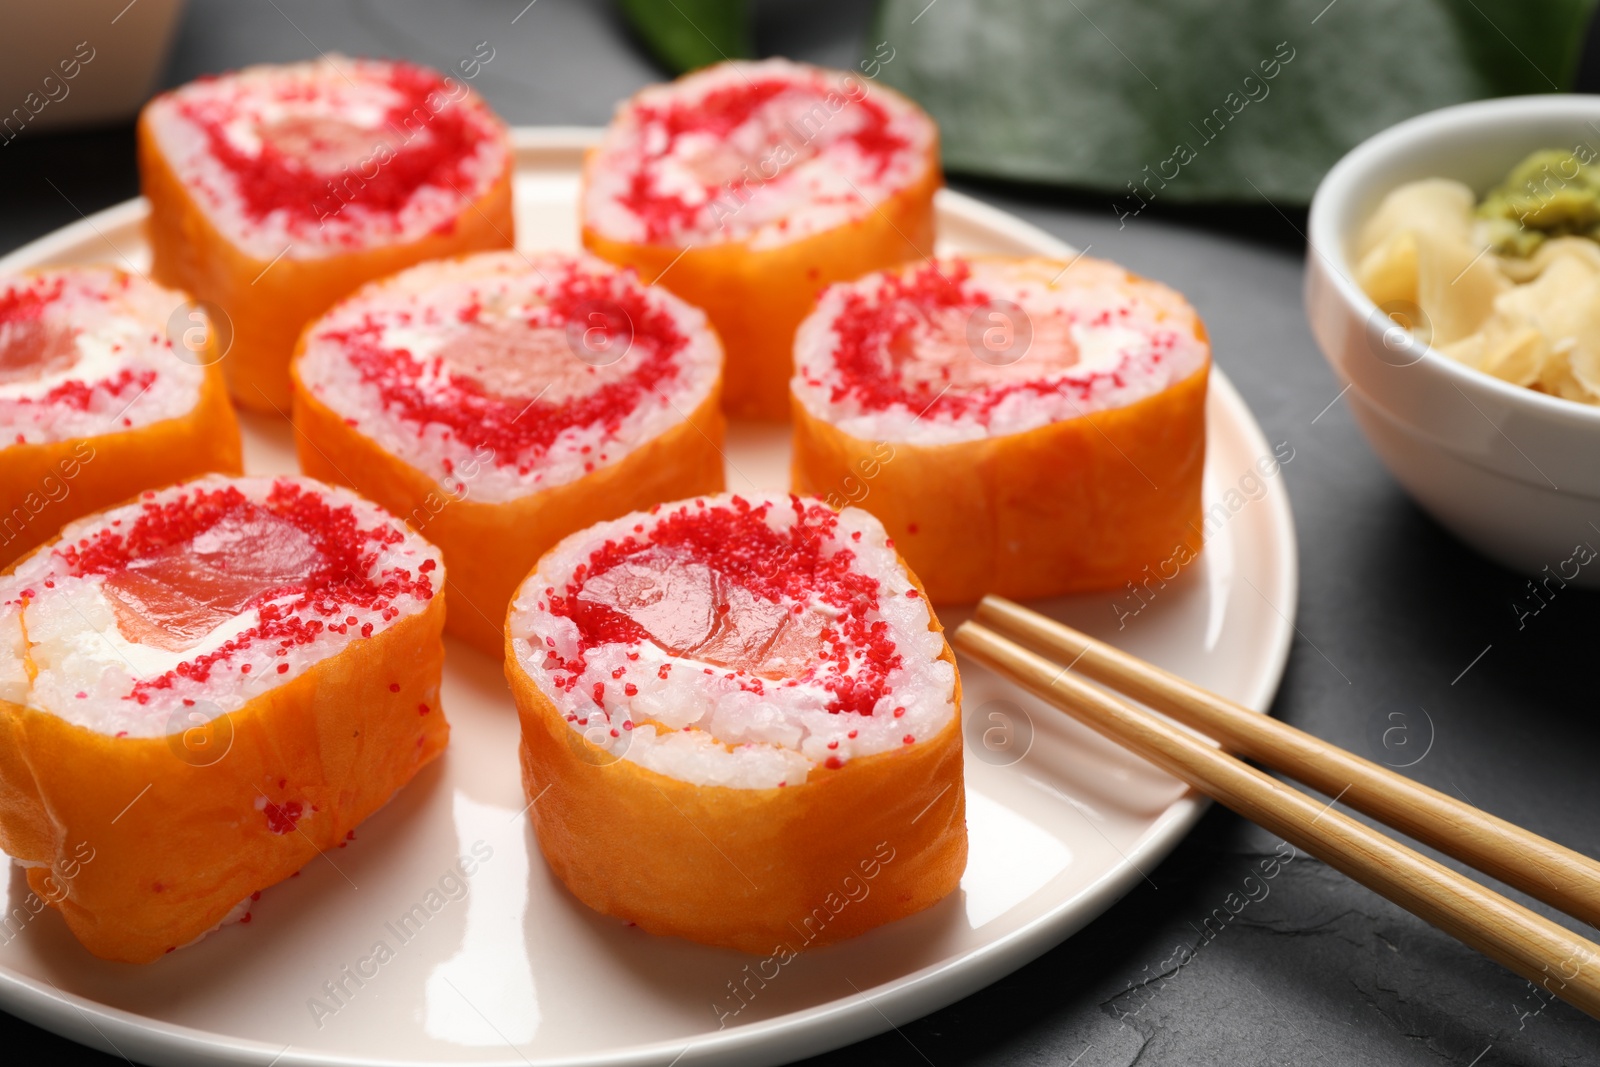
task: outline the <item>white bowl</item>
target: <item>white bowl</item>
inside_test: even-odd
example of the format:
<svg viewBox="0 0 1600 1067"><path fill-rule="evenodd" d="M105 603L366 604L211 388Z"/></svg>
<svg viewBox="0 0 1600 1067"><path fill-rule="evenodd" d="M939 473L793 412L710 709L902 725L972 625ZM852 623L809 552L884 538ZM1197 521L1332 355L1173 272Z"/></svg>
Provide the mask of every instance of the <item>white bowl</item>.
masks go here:
<svg viewBox="0 0 1600 1067"><path fill-rule="evenodd" d="M1431 177L1456 178L1481 194L1501 181L1509 169L1534 150L1586 144L1600 156L1600 96L1540 95L1483 101L1437 110L1397 124L1357 146L1328 173L1317 190L1310 211L1305 301L1312 332L1327 359L1347 386L1345 400L1375 453L1421 506L1464 541L1507 567L1549 581L1550 574L1583 587L1600 588L1600 561L1587 565L1600 545L1600 409L1513 386L1412 341L1354 282L1353 243L1362 225L1389 191L1406 182Z"/></svg>
<svg viewBox="0 0 1600 1067"><path fill-rule="evenodd" d="M71 128L130 120L155 88L184 8L183 0L51 0L39 3L6 3L4 32L0 34L0 144L24 133Z"/></svg>

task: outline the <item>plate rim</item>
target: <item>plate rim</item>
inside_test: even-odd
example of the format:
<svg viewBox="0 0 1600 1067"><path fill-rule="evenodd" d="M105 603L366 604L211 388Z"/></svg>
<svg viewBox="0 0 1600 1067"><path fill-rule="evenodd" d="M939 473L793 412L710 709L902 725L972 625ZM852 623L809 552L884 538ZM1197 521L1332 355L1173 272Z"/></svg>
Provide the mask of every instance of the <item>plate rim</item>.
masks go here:
<svg viewBox="0 0 1600 1067"><path fill-rule="evenodd" d="M808 1008L679 1041L635 1045L608 1052L546 1058L476 1058L454 1061L480 1067L625 1067L672 1063L779 1063L832 1050L891 1029L890 1011L910 1022L966 997L1043 955L1100 916L1144 877L1139 870L1160 863L1189 833L1211 802L1190 789L1166 807L1116 866L1030 922L959 957L940 961L873 987ZM33 979L0 963L0 1010L88 1047L103 1042L127 1059L129 1052L150 1062L295 1067L416 1067L417 1062L293 1049L160 1020L59 989L48 979ZM1265 714L1282 681L1292 647L1299 592L1299 553L1288 489L1280 483L1263 498L1270 502L1265 519L1278 552L1273 587L1282 591L1278 603L1268 602L1279 617L1256 689L1242 703ZM140 196L92 213L41 236L0 257L0 273L41 267L67 250L97 238L127 265L132 263L103 231L142 220L149 207ZM937 207L1055 256L1080 254L1070 244L1016 215L955 190L939 189ZM512 126L514 153L581 152L599 140L601 128L578 126ZM1210 368L1211 403L1228 412L1231 426L1259 456L1272 451L1259 422L1215 359Z"/></svg>

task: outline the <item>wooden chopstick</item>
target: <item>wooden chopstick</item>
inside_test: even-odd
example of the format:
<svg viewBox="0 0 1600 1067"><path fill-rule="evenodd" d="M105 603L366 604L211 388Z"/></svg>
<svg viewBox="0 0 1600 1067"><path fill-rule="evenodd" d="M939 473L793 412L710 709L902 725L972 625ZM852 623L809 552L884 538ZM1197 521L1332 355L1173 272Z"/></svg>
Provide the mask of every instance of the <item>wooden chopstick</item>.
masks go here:
<svg viewBox="0 0 1600 1067"><path fill-rule="evenodd" d="M1036 649L1220 742L1226 750L1276 770L1377 819L1592 926L1600 926L1600 862L1551 841L1271 717L1250 710L1120 650L1008 600L989 596L980 603L975 616L983 623L1026 646Z"/></svg>
<svg viewBox="0 0 1600 1067"><path fill-rule="evenodd" d="M1265 828L1594 1017L1600 1018L1600 947L1353 819L1194 737L1185 730L1074 676L1066 667L1025 648L975 621L959 626L951 639L956 648L1002 673L1055 706Z"/></svg>

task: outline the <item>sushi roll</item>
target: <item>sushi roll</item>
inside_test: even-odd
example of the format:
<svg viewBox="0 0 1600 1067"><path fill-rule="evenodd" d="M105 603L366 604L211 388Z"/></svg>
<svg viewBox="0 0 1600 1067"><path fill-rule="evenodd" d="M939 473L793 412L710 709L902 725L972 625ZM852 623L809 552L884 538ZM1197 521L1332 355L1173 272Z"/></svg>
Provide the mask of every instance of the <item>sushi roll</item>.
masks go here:
<svg viewBox="0 0 1600 1067"><path fill-rule="evenodd" d="M820 494L837 506L858 502L882 521L936 603L964 603L987 594L1031 598L1115 588L1157 573L1169 580L1202 550L1201 503L1209 345L1202 322L1180 294L1102 261L1081 257L1073 261L998 258L946 259L831 287L796 336L792 481L795 491Z"/></svg>
<svg viewBox="0 0 1600 1067"><path fill-rule="evenodd" d="M0 579L0 847L25 867L32 890L55 906L85 949L102 958L141 964L192 942L245 910L252 895L283 879L340 842L445 747L449 730L439 705L444 607L440 553L394 518L354 494L303 478L211 477L141 494L136 501L78 520Z"/></svg>
<svg viewBox="0 0 1600 1067"><path fill-rule="evenodd" d="M308 329L295 361L295 421L302 470L353 487L404 518L444 551L450 573L450 630L497 658L502 654L504 613L514 591L544 552L576 529L660 502L723 489L723 421L717 402L722 349L702 313L661 289L647 289L633 276L585 255L486 253L417 267L361 289Z"/></svg>
<svg viewBox="0 0 1600 1067"><path fill-rule="evenodd" d="M510 609L505 667L521 717L523 779L539 844L552 869L584 904L650 931L761 954L783 955L846 938L929 907L956 888L967 859L958 676L951 651L919 585L870 513L798 497L721 495L652 508L575 534L551 551L521 587Z"/></svg>
<svg viewBox="0 0 1600 1067"><path fill-rule="evenodd" d="M362 283L427 259L512 245L512 152L506 127L463 82L411 63L327 57L311 62L258 66L195 81L158 96L144 108L137 129L142 191L150 204L148 231L154 278L219 305L232 320L236 341L224 365L232 395L245 408L289 414L289 356L304 325Z"/></svg>
<svg viewBox="0 0 1600 1067"><path fill-rule="evenodd" d="M239 473L241 460L240 432L216 363L222 342L202 310L185 295L111 268L57 268L0 279L0 515L0 568L55 535L64 523L137 494L209 471Z"/></svg>
<svg viewBox="0 0 1600 1067"><path fill-rule="evenodd" d="M915 104L892 91L851 74L777 60L724 63L643 91L620 106L599 146L587 157L580 206L584 246L607 260L632 267L707 311L728 352L723 404L730 415L776 421L787 419L794 331L824 286L931 254L934 240L934 194L942 184L936 125Z"/></svg>

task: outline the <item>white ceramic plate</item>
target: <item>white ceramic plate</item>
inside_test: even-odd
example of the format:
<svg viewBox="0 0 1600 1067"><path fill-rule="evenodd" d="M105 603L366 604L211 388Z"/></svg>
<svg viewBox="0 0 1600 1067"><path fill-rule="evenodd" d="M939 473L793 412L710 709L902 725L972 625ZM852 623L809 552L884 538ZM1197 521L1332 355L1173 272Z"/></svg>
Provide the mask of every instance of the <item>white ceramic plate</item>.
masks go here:
<svg viewBox="0 0 1600 1067"><path fill-rule="evenodd" d="M846 1044L937 1009L1018 968L1084 926L1147 874L1196 822L1203 802L1175 781L969 663L962 663L969 751L966 771L971 857L960 891L921 915L802 957L760 978L750 957L646 934L586 910L548 872L530 838L515 756L518 723L497 661L452 642L442 698L454 727L449 752L357 831L357 839L262 895L249 925L233 925L148 967L103 963L81 949L52 911L0 934L0 1008L86 1044L149 1064L603 1064L778 1063ZM1163 588L1119 631L1115 602L1130 610L1142 602L1106 595L1049 602L1051 613L1257 709L1265 709L1281 676L1292 636L1297 567L1292 522L1282 480L1250 475L1271 448L1234 388L1214 370L1209 405L1206 504L1222 503L1200 563ZM594 130L518 130L517 227L522 248L576 247L577 166ZM138 200L87 218L0 260L0 269L99 261L146 264ZM1070 256L1071 250L1044 232L956 193L939 196L941 249ZM787 487L787 438L783 428L732 427L728 486ZM257 473L294 470L290 432L282 422L246 416L246 466ZM18 868L0 881L8 914L27 891ZM458 854L486 857L463 887L451 876ZM397 920L421 903L426 920L398 932ZM362 966L383 941L393 958Z"/></svg>

